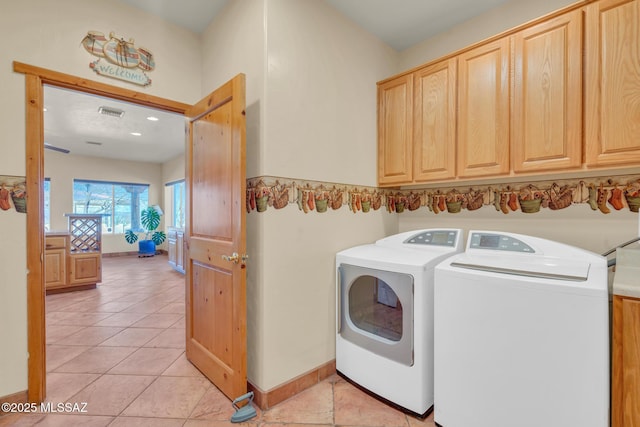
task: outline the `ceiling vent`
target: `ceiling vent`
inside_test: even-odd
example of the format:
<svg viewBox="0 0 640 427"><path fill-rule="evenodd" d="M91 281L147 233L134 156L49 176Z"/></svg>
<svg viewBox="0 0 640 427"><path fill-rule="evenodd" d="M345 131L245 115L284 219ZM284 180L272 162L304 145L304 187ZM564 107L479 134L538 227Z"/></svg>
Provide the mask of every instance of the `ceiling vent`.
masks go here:
<svg viewBox="0 0 640 427"><path fill-rule="evenodd" d="M104 106L102 106L97 109L100 114L115 117L122 118L124 114L124 111L122 110Z"/></svg>
<svg viewBox="0 0 640 427"><path fill-rule="evenodd" d="M101 146L102 144L102 142L89 141L85 141L87 145L88 144L90 145Z"/></svg>

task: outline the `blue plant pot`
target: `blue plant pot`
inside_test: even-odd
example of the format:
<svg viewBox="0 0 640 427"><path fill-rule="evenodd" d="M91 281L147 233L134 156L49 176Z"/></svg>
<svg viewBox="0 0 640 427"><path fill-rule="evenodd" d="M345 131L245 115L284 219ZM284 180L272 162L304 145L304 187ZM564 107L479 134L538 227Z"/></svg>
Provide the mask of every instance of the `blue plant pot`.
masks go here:
<svg viewBox="0 0 640 427"><path fill-rule="evenodd" d="M141 240L137 243L139 243L139 256L154 256L156 251L156 246L153 240Z"/></svg>

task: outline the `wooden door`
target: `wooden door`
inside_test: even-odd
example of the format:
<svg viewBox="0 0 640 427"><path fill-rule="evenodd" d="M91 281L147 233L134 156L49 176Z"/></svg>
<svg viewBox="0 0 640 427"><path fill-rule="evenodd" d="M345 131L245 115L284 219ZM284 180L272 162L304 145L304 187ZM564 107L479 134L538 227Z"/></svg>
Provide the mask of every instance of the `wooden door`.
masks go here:
<svg viewBox="0 0 640 427"><path fill-rule="evenodd" d="M613 300L612 387L611 427L631 427L640 425L640 365L640 299L614 295Z"/></svg>
<svg viewBox="0 0 640 427"><path fill-rule="evenodd" d="M414 169L413 176L415 182L450 179L455 177L456 117L456 85L457 81L456 68L456 57L418 70L414 74L414 98L413 143L414 147L413 160Z"/></svg>
<svg viewBox="0 0 640 427"><path fill-rule="evenodd" d="M459 79L458 91L459 97L457 174L461 178L507 174L510 168L509 157L509 39L505 37L460 54L458 63Z"/></svg>
<svg viewBox="0 0 640 427"><path fill-rule="evenodd" d="M412 119L413 91L413 74L409 74L378 84L378 181L380 185L396 185L410 183L412 179Z"/></svg>
<svg viewBox="0 0 640 427"><path fill-rule="evenodd" d="M586 159L587 166L598 166L637 165L640 160L640 0L603 0L587 5L586 10L585 67Z"/></svg>
<svg viewBox="0 0 640 427"><path fill-rule="evenodd" d="M246 274L244 257L246 247L245 214L245 76L241 73L185 112L187 118L186 177L187 192L186 267L186 357L215 384L229 398L234 399L247 391L246 364Z"/></svg>
<svg viewBox="0 0 640 427"><path fill-rule="evenodd" d="M533 172L549 170L580 168L582 161L582 10L577 10L520 31L514 35L514 77L513 91L514 97L511 144L513 156L513 168L515 172Z"/></svg>

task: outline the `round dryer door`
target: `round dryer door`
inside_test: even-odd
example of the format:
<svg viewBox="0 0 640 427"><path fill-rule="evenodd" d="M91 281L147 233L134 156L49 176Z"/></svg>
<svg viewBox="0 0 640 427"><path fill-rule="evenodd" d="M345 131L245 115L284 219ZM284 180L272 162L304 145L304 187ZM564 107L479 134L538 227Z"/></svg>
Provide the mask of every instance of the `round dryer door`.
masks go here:
<svg viewBox="0 0 640 427"><path fill-rule="evenodd" d="M375 353L409 366L413 366L413 276L408 274L374 269L342 263L339 268L340 286L338 307L339 311L339 334L346 340Z"/></svg>

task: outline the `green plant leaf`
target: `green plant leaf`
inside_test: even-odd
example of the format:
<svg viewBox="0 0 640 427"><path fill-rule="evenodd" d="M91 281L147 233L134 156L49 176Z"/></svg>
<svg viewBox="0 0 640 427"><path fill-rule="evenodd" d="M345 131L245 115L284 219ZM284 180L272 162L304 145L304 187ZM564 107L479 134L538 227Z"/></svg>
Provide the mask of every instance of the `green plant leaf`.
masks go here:
<svg viewBox="0 0 640 427"><path fill-rule="evenodd" d="M138 239L138 235L131 230L127 230L125 233L125 240L130 244L131 244L135 243Z"/></svg>
<svg viewBox="0 0 640 427"><path fill-rule="evenodd" d="M155 231L151 237L151 241L152 239L156 245L160 245L161 244L165 241L166 237L166 234L162 231Z"/></svg>
<svg viewBox="0 0 640 427"><path fill-rule="evenodd" d="M161 219L159 213L152 207L148 207L141 212L141 223L144 228L149 232L156 230L160 224Z"/></svg>

